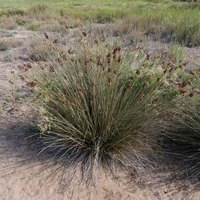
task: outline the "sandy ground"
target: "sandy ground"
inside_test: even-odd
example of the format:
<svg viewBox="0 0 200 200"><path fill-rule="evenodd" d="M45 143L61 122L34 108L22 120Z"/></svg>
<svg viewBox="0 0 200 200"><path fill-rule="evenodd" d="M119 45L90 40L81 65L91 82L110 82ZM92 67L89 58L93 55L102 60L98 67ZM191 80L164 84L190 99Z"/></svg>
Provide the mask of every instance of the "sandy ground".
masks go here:
<svg viewBox="0 0 200 200"><path fill-rule="evenodd" d="M153 184L158 176L149 177L144 180L138 180L130 181L130 176L120 175L117 180L104 174L99 178L97 187L87 188L76 180L72 182L71 187L67 187L65 180L65 176L70 174L70 172L59 170L55 177L50 176L56 170L56 166L42 159L35 158L32 149L24 138L25 126L24 121L28 121L32 116L31 111L31 107L25 103L23 98L28 94L20 89L21 82L19 81L18 85L13 85L12 80L14 75L20 72L19 66L23 63L28 63L29 59L27 55L28 50L31 43L34 39L43 37L40 33L23 30L16 30L12 31L0 30L0 37L9 40L17 41L17 45L5 51L0 51L0 139L0 200L66 200L70 199L75 200L149 200L186 200L192 198L188 196L187 197L183 187L180 191L174 190L170 190L166 184ZM196 69L200 67L200 48L185 48L186 59L189 63L189 67ZM147 47L152 52L161 49L168 49L169 45L158 42L148 42ZM200 200L200 194L197 193L191 197L195 200ZM68 33L70 38L73 35ZM14 92L18 89L19 93Z"/></svg>

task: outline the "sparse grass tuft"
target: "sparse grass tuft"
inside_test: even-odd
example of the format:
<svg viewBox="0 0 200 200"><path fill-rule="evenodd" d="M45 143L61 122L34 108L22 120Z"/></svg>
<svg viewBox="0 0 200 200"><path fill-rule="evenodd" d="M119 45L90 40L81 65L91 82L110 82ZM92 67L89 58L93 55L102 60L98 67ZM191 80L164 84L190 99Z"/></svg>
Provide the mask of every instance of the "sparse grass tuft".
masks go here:
<svg viewBox="0 0 200 200"><path fill-rule="evenodd" d="M4 15L0 17L0 28L5 29L12 30L18 27L17 26L17 25L14 19L10 16L8 16Z"/></svg>
<svg viewBox="0 0 200 200"><path fill-rule="evenodd" d="M48 61L54 58L55 58L56 54L55 50L54 49L53 44L48 41L40 39L36 39L38 40L33 41L30 46L28 53L28 55L30 59L30 60L35 61Z"/></svg>
<svg viewBox="0 0 200 200"><path fill-rule="evenodd" d="M0 51L4 51L9 49L10 45L9 44L6 40L0 40Z"/></svg>
<svg viewBox="0 0 200 200"><path fill-rule="evenodd" d="M21 42L10 39L0 39L0 51L4 51L9 50L9 49L18 47L21 43Z"/></svg>
<svg viewBox="0 0 200 200"><path fill-rule="evenodd" d="M41 25L40 23L36 22L31 22L31 23L27 25L27 29L31 31L38 31L40 29Z"/></svg>

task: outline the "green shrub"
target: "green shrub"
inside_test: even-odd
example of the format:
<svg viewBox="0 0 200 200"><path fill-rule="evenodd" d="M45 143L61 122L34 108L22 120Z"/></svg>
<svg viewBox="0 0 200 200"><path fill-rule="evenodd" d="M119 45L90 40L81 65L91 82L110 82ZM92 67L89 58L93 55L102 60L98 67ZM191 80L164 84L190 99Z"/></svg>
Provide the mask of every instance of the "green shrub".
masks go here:
<svg viewBox="0 0 200 200"><path fill-rule="evenodd" d="M179 65L175 61L173 68L168 61L164 62L155 57L150 59L150 55L146 53L139 47L130 53L125 52L118 47L102 42L94 38L87 38L84 31L80 44L66 53L57 49L57 52L60 56L51 62L49 66L42 66L40 70L37 67L34 78L27 84L31 87L35 88L35 93L37 102L38 110L41 114L41 123L39 123L41 131L41 136L44 140L44 147L40 152L51 151L58 160L64 160L65 164L70 167L81 166L83 178L90 180L97 171L102 168L112 170L116 167L120 166L126 169L134 169L137 173L144 172L151 164L152 151L157 137L156 127L159 122L160 110L165 110L170 105L171 101L179 92L172 80L178 80L179 74Z"/></svg>

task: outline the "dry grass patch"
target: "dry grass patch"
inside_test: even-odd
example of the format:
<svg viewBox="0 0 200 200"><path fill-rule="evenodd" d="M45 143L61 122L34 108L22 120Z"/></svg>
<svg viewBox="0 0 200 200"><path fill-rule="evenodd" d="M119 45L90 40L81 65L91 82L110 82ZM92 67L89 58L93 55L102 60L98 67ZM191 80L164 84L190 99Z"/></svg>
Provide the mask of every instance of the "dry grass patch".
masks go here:
<svg viewBox="0 0 200 200"><path fill-rule="evenodd" d="M0 51L4 51L8 50L12 48L15 48L21 45L21 42L17 41L13 39L0 39Z"/></svg>
<svg viewBox="0 0 200 200"><path fill-rule="evenodd" d="M0 28L5 29L12 30L17 28L17 25L13 17L12 16L8 16L4 15L0 17Z"/></svg>
<svg viewBox="0 0 200 200"><path fill-rule="evenodd" d="M42 39L37 39L31 43L30 46L28 53L30 60L35 61L48 61L52 60L56 57L57 53L55 52L53 43L49 42L48 40Z"/></svg>

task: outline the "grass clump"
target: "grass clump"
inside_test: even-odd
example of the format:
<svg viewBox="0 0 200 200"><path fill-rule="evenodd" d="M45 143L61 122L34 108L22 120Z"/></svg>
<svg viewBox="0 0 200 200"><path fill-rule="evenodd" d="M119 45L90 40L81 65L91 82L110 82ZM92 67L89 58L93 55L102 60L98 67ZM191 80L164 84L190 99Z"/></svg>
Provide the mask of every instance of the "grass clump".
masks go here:
<svg viewBox="0 0 200 200"><path fill-rule="evenodd" d="M12 40L13 39L0 39L0 51L4 51L8 50L12 48L15 48L21 45L21 42Z"/></svg>
<svg viewBox="0 0 200 200"><path fill-rule="evenodd" d="M173 108L172 113L172 117L169 123L170 123L165 136L166 141L164 145L166 155L170 161L174 166L178 167L177 174L176 178L183 180L197 181L199 182L200 176L200 115L200 78L196 75L192 75L193 78L188 82L190 83L182 82L183 91L189 93L183 98L179 98L176 104ZM191 86L189 88L185 88L188 83Z"/></svg>
<svg viewBox="0 0 200 200"><path fill-rule="evenodd" d="M35 61L44 61L42 62L48 61L54 58L55 58L56 54L53 44L46 40L39 39L34 41L30 44L30 46L29 50L28 55L30 59L30 60Z"/></svg>
<svg viewBox="0 0 200 200"><path fill-rule="evenodd" d="M110 23L114 22L114 17L113 19L112 13L105 13L101 12L103 13L98 13L96 17L97 24L98 23L102 23L102 24L106 23Z"/></svg>
<svg viewBox="0 0 200 200"><path fill-rule="evenodd" d="M160 109L166 108L165 100L173 99L179 91L174 87L172 79L177 79L177 67L173 67L161 62L158 58L152 58L139 47L130 53L124 52L120 47L103 42L91 36L87 38L86 34L84 31L80 43L75 49L70 48L66 54L64 51L57 50L60 56L51 62L50 66L46 67L42 66L40 70L36 69L35 76L27 85L35 88L36 95L42 122L38 125L42 128L40 135L44 140L45 147L41 149L42 153L49 150L53 153L56 158L64 161L67 166L74 167L81 167L82 175L85 180L90 180L99 169L104 168L112 171L117 167L134 170L138 173L143 172L152 164L152 150L157 137L155 126L159 123Z"/></svg>
<svg viewBox="0 0 200 200"><path fill-rule="evenodd" d="M31 31L38 31L39 30L41 25L39 24L41 23L33 22L27 25L27 29Z"/></svg>
<svg viewBox="0 0 200 200"><path fill-rule="evenodd" d="M4 15L0 17L0 26L2 29L11 30L18 28L17 27L17 25L14 19L10 16L8 16Z"/></svg>
<svg viewBox="0 0 200 200"><path fill-rule="evenodd" d="M5 40L0 40L0 51L5 51L9 49L10 47L9 43Z"/></svg>

